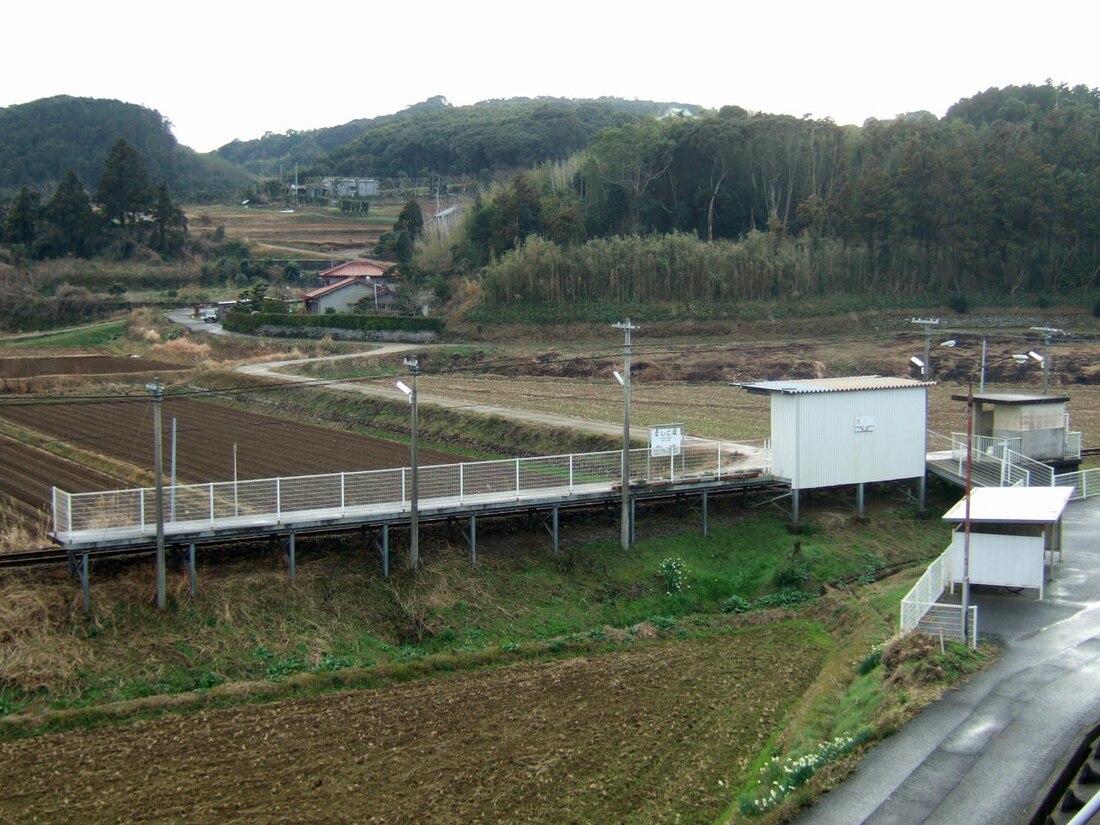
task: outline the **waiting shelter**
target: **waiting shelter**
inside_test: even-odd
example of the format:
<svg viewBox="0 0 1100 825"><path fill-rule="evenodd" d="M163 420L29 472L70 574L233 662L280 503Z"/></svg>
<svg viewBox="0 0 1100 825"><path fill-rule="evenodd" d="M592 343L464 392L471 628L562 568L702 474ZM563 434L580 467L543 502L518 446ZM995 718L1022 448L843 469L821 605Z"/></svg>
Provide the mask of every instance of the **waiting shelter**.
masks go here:
<svg viewBox="0 0 1100 825"><path fill-rule="evenodd" d="M971 490L968 516L966 496L945 513L943 519L953 525L951 548L950 580L952 587L964 581L964 561L969 556L969 580L971 584L1038 589L1040 600L1044 597L1047 566L1056 553L1061 559L1063 514L1073 492L1073 487L980 487ZM967 540L967 522L969 518L969 536Z"/></svg>
<svg viewBox="0 0 1100 825"><path fill-rule="evenodd" d="M772 474L790 483L792 494L792 518L797 522L799 490L856 484L861 516L864 484L916 478L921 486L921 503L923 507L926 458L927 388L935 382L870 375L864 376L754 382L741 385L748 393L771 396Z"/></svg>

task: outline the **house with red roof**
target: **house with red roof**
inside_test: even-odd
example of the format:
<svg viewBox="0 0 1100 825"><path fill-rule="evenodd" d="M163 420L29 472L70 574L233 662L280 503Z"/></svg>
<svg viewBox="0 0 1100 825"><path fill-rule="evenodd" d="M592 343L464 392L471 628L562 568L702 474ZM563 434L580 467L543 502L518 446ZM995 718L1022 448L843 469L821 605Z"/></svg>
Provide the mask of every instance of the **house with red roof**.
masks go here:
<svg viewBox="0 0 1100 825"><path fill-rule="evenodd" d="M306 314L324 314L330 312L352 312L364 300L377 311L389 311L393 309L396 301L395 277L381 265L366 261L348 261L319 273L324 285L301 296Z"/></svg>

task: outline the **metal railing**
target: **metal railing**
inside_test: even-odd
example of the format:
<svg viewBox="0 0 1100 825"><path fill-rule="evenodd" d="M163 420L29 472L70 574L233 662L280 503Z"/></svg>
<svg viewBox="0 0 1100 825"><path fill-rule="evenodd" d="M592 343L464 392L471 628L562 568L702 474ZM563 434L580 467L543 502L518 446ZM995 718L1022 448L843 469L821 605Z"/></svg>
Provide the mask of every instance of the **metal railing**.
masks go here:
<svg viewBox="0 0 1100 825"><path fill-rule="evenodd" d="M1069 500L1077 500L1084 499L1100 494L1100 468L1093 468L1082 470L1056 475L1054 481L1055 486L1065 486L1075 488Z"/></svg>
<svg viewBox="0 0 1100 825"><path fill-rule="evenodd" d="M961 641L966 637L976 647L977 633L977 606L970 606L968 634L963 635L962 606L938 602L951 580L952 549L950 547L932 562L901 602L900 614L901 634L916 632Z"/></svg>
<svg viewBox="0 0 1100 825"><path fill-rule="evenodd" d="M314 516L339 517L359 514L400 513L410 507L411 468L394 469L165 486L165 530L240 526L263 521L279 523ZM621 484L621 451L422 466L418 468L418 502L421 507L442 503L493 502L516 498L610 489ZM149 487L74 494L53 488L53 532L59 539L96 530L111 535L111 531L153 531L157 522L155 488ZM767 472L768 456L755 448L720 443L692 441L675 457L651 457L648 448L630 450L629 473L631 484L670 484L691 478L714 478L750 471Z"/></svg>

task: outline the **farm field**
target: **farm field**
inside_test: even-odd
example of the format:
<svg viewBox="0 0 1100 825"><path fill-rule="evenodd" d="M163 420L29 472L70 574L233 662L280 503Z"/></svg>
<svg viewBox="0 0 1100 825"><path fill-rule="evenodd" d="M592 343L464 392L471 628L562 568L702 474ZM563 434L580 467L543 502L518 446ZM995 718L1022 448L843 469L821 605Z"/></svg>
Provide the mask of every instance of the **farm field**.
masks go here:
<svg viewBox="0 0 1100 825"><path fill-rule="evenodd" d="M328 258L368 257L381 235L391 229L404 202L372 201L369 213L363 217L346 215L335 209L322 209L303 204L292 212L284 212L279 208L246 208L242 206L226 206L206 205L186 208L187 217L193 231L208 232L216 226L224 226L226 234L255 245L257 254L267 257ZM420 205L426 221L431 218L435 207L426 201Z"/></svg>
<svg viewBox="0 0 1100 825"><path fill-rule="evenodd" d="M236 444L237 474L240 479L400 467L409 464L409 448L399 443L329 428L302 424L261 414L187 398L166 398L162 408L165 472L169 469L171 419L177 419L177 478L189 482L232 480ZM0 419L86 450L147 469L153 466L152 441L153 413L147 397L127 401L84 403L13 405L0 407ZM22 514L30 515L49 508L51 484L73 493L122 486L108 475L78 465L30 446L0 444L0 495ZM458 459L452 454L421 447L419 454L422 464L451 464Z"/></svg>
<svg viewBox="0 0 1100 825"><path fill-rule="evenodd" d="M50 514L51 486L57 486L72 492L86 492L118 486L116 478L4 435L0 435L0 507L6 509L16 522L23 524L29 530L45 525Z"/></svg>
<svg viewBox="0 0 1100 825"><path fill-rule="evenodd" d="M149 359L89 353L85 354L35 355L10 357L0 357L0 380L60 376L96 376L129 375L144 373L174 372L189 369L185 365Z"/></svg>
<svg viewBox="0 0 1100 825"><path fill-rule="evenodd" d="M519 665L371 690L229 709L0 743L0 755L8 766L0 783L0 819L7 821L124 821L381 823L656 822L711 823L730 802L759 746L757 733L773 727L816 676L828 643L796 623L778 622L716 637L532 665ZM78 775L79 788L58 789Z"/></svg>

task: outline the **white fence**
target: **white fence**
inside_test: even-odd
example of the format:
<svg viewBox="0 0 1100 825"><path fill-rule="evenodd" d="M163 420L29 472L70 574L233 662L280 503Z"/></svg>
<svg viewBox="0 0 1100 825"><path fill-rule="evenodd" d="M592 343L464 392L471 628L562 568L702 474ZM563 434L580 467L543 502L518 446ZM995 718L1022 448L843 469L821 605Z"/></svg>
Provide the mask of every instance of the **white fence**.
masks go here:
<svg viewBox="0 0 1100 825"><path fill-rule="evenodd" d="M163 490L165 530L182 532L199 528L215 529L250 524L291 522L313 518L398 513L410 508L412 473L410 468L166 486ZM621 483L622 451L602 452L418 467L417 505L428 510L434 503L456 505L499 501L542 494L550 495L609 489ZM61 540L148 532L157 526L156 489L148 487L75 494L53 488L53 533ZM690 442L679 456L651 458L646 448L630 451L630 479L632 484L674 483L689 478L712 478L767 469L766 451L746 445L733 445L716 442Z"/></svg>
<svg viewBox="0 0 1100 825"><path fill-rule="evenodd" d="M964 640L961 605L942 603L938 602L951 580L951 548L949 548L933 562L901 602L901 633L918 632L960 641ZM976 646L977 634L977 606L970 606L969 633L964 637L971 640L972 645Z"/></svg>
<svg viewBox="0 0 1100 825"><path fill-rule="evenodd" d="M1100 468L1093 468L1062 474L1055 475L1055 485L1073 487L1074 491L1070 500L1077 500L1100 494Z"/></svg>

